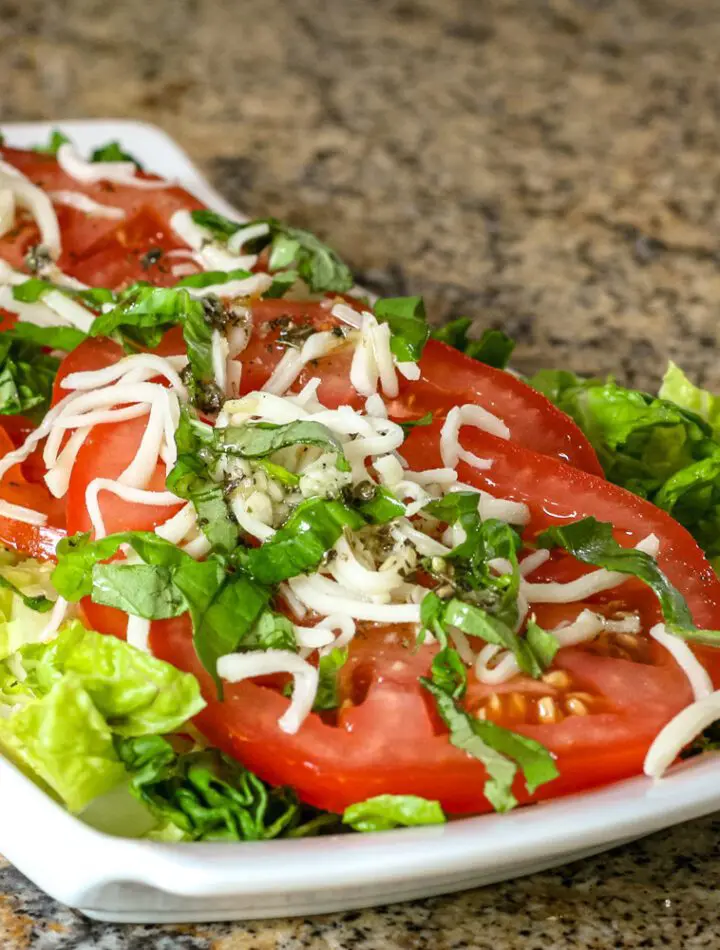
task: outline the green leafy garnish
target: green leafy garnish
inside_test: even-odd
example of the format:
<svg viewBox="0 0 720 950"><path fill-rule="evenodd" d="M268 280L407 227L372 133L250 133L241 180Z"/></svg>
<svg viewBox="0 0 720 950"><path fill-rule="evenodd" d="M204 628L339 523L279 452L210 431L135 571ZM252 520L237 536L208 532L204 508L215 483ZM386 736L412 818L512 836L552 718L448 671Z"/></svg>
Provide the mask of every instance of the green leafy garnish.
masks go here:
<svg viewBox="0 0 720 950"><path fill-rule="evenodd" d="M39 145L34 147L33 151L52 156L56 156L61 145L69 143L70 139L60 129L52 129L47 145Z"/></svg>
<svg viewBox="0 0 720 950"><path fill-rule="evenodd" d="M41 346L27 340L16 339L13 333L1 333L0 338L0 414L37 414L45 412L50 402L54 380L59 366L59 360L44 352Z"/></svg>
<svg viewBox="0 0 720 950"><path fill-rule="evenodd" d="M79 534L60 541L57 550L58 563L52 575L54 587L71 603L89 595L95 602L119 607L129 613L149 619L162 619L189 611L192 623L195 649L204 667L215 676L218 657L236 650L251 631L269 602L270 592L239 570L230 571L222 555L211 555L204 561L197 561L174 545L149 532L124 532L91 542L88 534ZM121 544L129 544L144 562L141 566L121 562L101 563L114 556Z"/></svg>
<svg viewBox="0 0 720 950"><path fill-rule="evenodd" d="M199 526L215 550L229 553L236 546L238 538L238 526L231 514L226 499L223 485L211 477L218 460L216 446L218 429L200 421L191 411L183 407L175 437L178 459L166 479L167 488L182 498L191 501L197 513Z"/></svg>
<svg viewBox="0 0 720 950"><path fill-rule="evenodd" d="M475 359L486 364L499 369L505 369L508 363L514 348L514 341L502 331L497 329L485 329L478 340L470 340L466 334L473 321L466 317L460 317L435 330L431 334L433 338L445 343Z"/></svg>
<svg viewBox="0 0 720 950"><path fill-rule="evenodd" d="M556 778L559 773L551 755L540 743L510 731L490 721L478 720L459 707L455 699L446 693L442 687L429 679L421 678L420 682L434 697L438 712L450 731L449 739L452 744L482 762L488 775L484 788L485 795L498 813L508 811L518 803L511 789L519 766L523 774L527 790L532 794L539 786Z"/></svg>
<svg viewBox="0 0 720 950"><path fill-rule="evenodd" d="M237 269L228 272L220 271L207 271L186 276L177 282L176 287L189 287L199 289L220 284L227 283L231 281L245 279L252 276L251 272L243 269Z"/></svg>
<svg viewBox="0 0 720 950"><path fill-rule="evenodd" d="M326 554L333 546L346 528L357 530L365 524L363 516L340 501L310 498L297 506L283 526L267 541L259 547L237 552L242 557L238 558L250 575L263 584L273 584L315 570Z"/></svg>
<svg viewBox="0 0 720 950"><path fill-rule="evenodd" d="M474 492L461 491L450 493L426 506L425 512L449 524L459 523L466 535L465 540L454 548L446 558L452 568L451 575L441 578L451 584L460 599L484 609L508 626L514 627L518 619L517 602L520 578L516 555L522 543L518 533L507 524L497 519L481 520L478 511L478 495ZM511 573L498 575L489 568L489 561L499 558L510 563ZM434 571L431 561L429 570Z"/></svg>
<svg viewBox="0 0 720 950"><path fill-rule="evenodd" d="M19 341L23 341L35 346L70 352L87 339L87 334L73 327L44 327L24 322L18 322L10 331L3 331L3 335Z"/></svg>
<svg viewBox="0 0 720 950"><path fill-rule="evenodd" d="M349 653L347 649L335 648L320 657L318 665L319 681L313 709L315 711L330 710L335 709L339 706L338 673L347 661Z"/></svg>
<svg viewBox="0 0 720 950"><path fill-rule="evenodd" d="M120 759L131 774L130 792L149 809L158 823L158 829L149 836L170 840L199 841L254 841L283 837L301 837L338 824L337 816L322 814L300 804L292 790L271 787L237 762L212 749L178 754L167 740L155 737L121 741L117 746Z"/></svg>
<svg viewBox="0 0 720 950"><path fill-rule="evenodd" d="M214 381L212 357L212 331L216 324L224 325L229 317L221 303L210 296L202 299L193 298L185 288L158 288L145 284L135 284L120 295L113 310L98 316L91 327L91 336L115 336L131 348L155 348L166 331L176 325L181 325L189 362L190 374L186 379L193 403L203 410L209 412L218 411L223 400Z"/></svg>
<svg viewBox="0 0 720 950"><path fill-rule="evenodd" d="M389 324L391 334L390 346L393 354L399 362L417 362L430 335L430 329L428 325L423 301L421 297L380 298L374 305L374 314L380 322Z"/></svg>
<svg viewBox="0 0 720 950"><path fill-rule="evenodd" d="M653 557L634 548L625 548L614 539L611 524L597 521L593 516L573 523L548 529L537 536L538 547L552 548L558 546L563 548L582 562L636 577L653 590L657 597L669 631L683 637L716 646L720 644L720 631L697 630L687 604L683 596L664 574Z"/></svg>
<svg viewBox="0 0 720 950"><path fill-rule="evenodd" d="M400 827L425 826L446 823L446 818L439 802L412 795L399 795L383 794L347 807L343 815L343 823L360 832L375 832Z"/></svg>
<svg viewBox="0 0 720 950"><path fill-rule="evenodd" d="M354 283L350 270L334 251L308 231L283 224L274 218L258 219L242 225L214 212L201 210L190 212L195 223L208 229L217 240L225 241L241 227L268 224L268 234L247 242L245 248L254 253L269 247L269 268L271 273L290 270L292 275L283 275L282 285L286 289L294 282L296 273L314 293L332 292L343 293L351 289Z"/></svg>
<svg viewBox="0 0 720 950"><path fill-rule="evenodd" d="M123 150L119 142L113 141L93 151L90 160L95 163L100 162L131 162L135 164L138 169L142 169L142 165L135 157Z"/></svg>
<svg viewBox="0 0 720 950"><path fill-rule="evenodd" d="M330 429L319 423L312 421L296 421L281 425L266 423L249 423L242 425L216 429L215 451L221 454L252 459L264 458L284 448L296 445L313 445L337 454L339 470L348 471L350 467L344 455L342 444Z"/></svg>

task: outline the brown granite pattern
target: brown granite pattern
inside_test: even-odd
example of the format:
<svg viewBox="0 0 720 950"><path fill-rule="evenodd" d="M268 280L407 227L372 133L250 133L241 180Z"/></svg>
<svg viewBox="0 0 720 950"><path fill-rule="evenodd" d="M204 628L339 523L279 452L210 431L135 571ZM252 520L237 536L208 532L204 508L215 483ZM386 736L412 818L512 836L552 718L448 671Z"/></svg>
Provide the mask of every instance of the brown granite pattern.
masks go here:
<svg viewBox="0 0 720 950"><path fill-rule="evenodd" d="M98 0L0 0L0 108L3 119L120 115L144 118L167 128L238 205L251 213L269 211L319 230L345 254L360 274L379 289L423 291L436 318L470 312L480 325L501 324L521 340L516 360L521 369L561 363L583 371L612 371L644 385L656 381L668 354L712 385L720 386L720 369L713 353L720 290L717 237L720 134L720 17L712 0L544 0L535 4L514 0L185 0L107 4Z"/></svg>
<svg viewBox="0 0 720 950"><path fill-rule="evenodd" d="M230 199L249 213L272 213L318 230L348 258L364 281L382 292L423 291L435 319L469 312L481 326L502 325L518 338L517 364L522 370L555 364L652 385L670 355L706 383L720 388L720 365L714 353L720 286L718 227L720 206L720 14L713 0L284 0L62 0L0 0L0 119L9 120L79 116L127 116L159 123L180 141ZM90 923L45 898L9 867L0 869L0 946L7 948L286 950L458 950L462 948L714 948L720 946L718 820L705 819L607 855L513 883L394 908L299 921L195 928L119 928Z"/></svg>

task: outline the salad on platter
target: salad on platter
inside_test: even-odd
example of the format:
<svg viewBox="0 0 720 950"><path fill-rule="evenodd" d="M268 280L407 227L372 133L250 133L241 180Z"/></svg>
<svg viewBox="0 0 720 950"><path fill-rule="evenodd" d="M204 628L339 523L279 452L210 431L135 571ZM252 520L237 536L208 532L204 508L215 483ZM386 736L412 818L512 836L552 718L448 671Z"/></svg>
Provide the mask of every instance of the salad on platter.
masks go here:
<svg viewBox="0 0 720 950"><path fill-rule="evenodd" d="M469 340L467 317L432 331L420 297L371 299L355 287L350 268L315 235L274 219L232 220L205 207L183 188L147 172L115 142L84 158L60 130L35 150L0 150L0 751L71 812L85 816L100 803L133 812L125 832L168 841L243 841L432 824L562 796L644 773L658 780L678 758L712 750L720 738L720 494L720 398L696 387L672 364L657 396L551 369L524 380L507 368L513 344L499 328Z"/></svg>

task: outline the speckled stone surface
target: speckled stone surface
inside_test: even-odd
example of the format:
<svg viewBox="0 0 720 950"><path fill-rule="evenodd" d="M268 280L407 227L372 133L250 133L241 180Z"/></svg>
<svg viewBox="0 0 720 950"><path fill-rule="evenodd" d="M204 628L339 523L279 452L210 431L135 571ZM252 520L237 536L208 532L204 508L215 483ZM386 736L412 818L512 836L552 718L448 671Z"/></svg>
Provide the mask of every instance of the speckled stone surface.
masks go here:
<svg viewBox="0 0 720 950"><path fill-rule="evenodd" d="M225 194L247 213L272 213L319 231L345 255L365 282L381 292L423 292L434 319L467 313L481 326L502 325L519 340L516 363L522 370L557 364L586 372L612 372L641 385L653 385L670 355L704 382L720 388L720 365L715 352L720 294L720 12L714 0L536 0L290 0L62 0L0 0L0 119L123 116L155 121L177 139ZM707 818L607 855L509 884L405 906L302 921L195 928L119 928L90 923L45 898L9 867L0 868L0 946L4 949L152 950L435 950L669 947L678 950L720 947L718 822Z"/></svg>

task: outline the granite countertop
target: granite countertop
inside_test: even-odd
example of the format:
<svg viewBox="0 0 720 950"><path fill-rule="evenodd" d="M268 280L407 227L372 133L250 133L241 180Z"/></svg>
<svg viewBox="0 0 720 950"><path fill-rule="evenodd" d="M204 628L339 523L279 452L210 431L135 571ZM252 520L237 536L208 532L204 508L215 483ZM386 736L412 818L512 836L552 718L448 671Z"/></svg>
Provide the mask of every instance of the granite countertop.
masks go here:
<svg viewBox="0 0 720 950"><path fill-rule="evenodd" d="M269 212L318 231L345 255L365 283L384 293L423 292L434 320L469 313L479 326L501 325L519 340L515 361L521 370L556 364L587 372L612 372L640 386L655 384L669 355L703 383L720 388L720 363L714 353L720 286L718 231L720 180L720 20L714 0L544 0L533 4L517 0L128 0L116 5L92 0L0 0L0 119L14 120L125 115L159 124L181 143L229 199L250 214ZM449 950L453 948L695 948L719 946L716 883L720 875L719 822L706 818L601 857L504 885L398 907L292 922L171 928L119 928L90 923L45 898L8 866L0 869L0 944L4 948L183 948L225 950Z"/></svg>

